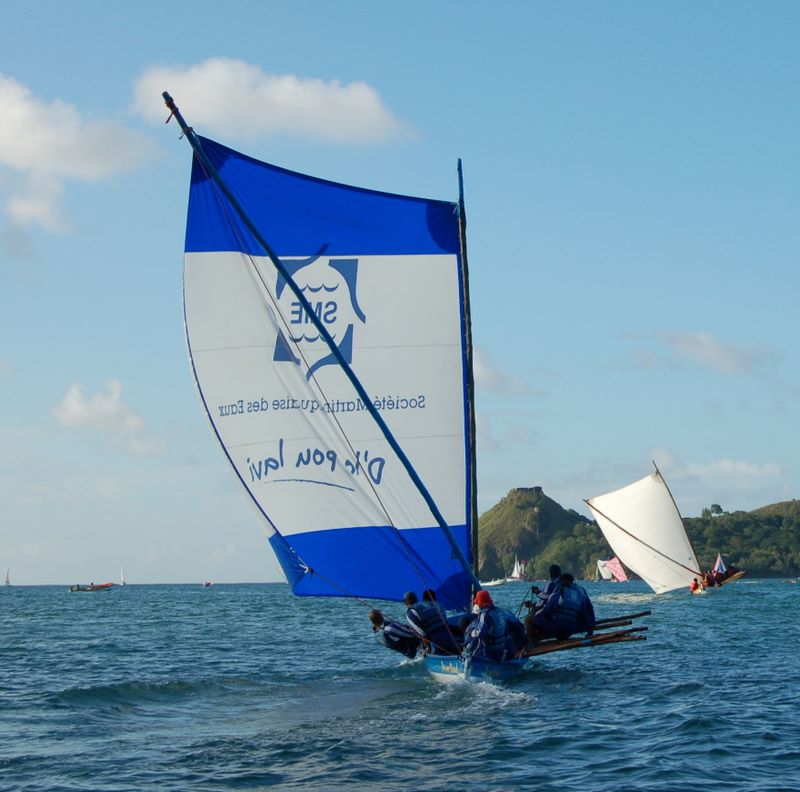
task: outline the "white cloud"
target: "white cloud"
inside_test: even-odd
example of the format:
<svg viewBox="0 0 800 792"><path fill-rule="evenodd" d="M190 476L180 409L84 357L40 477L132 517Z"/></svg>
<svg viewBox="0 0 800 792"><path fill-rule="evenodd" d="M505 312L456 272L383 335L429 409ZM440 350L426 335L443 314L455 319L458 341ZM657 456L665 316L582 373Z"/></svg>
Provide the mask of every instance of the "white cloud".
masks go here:
<svg viewBox="0 0 800 792"><path fill-rule="evenodd" d="M377 91L365 82L346 83L266 73L257 66L230 58L211 58L192 66L160 67L149 69L137 80L134 90L134 110L150 121L163 123L168 113L163 103L162 93L168 90L188 122L210 133L230 138L253 138L273 134L296 136L345 143L373 143L410 135L409 130L386 108Z"/></svg>
<svg viewBox="0 0 800 792"><path fill-rule="evenodd" d="M736 501L736 496L745 491L763 490L765 487L770 491L782 478L782 467L776 463L756 463L744 460L736 460L725 457L707 462L684 462L679 457L664 449L658 449L651 452L651 456L656 462L661 470L670 481L684 482L684 487L689 486L688 492L695 491L703 498L713 500L725 499L729 501Z"/></svg>
<svg viewBox="0 0 800 792"><path fill-rule="evenodd" d="M473 351L473 374L476 387L494 393L515 396L527 396L533 394L533 390L522 380L514 374L504 369L493 361L486 350L476 345Z"/></svg>
<svg viewBox="0 0 800 792"><path fill-rule="evenodd" d="M12 78L0 74L0 160L0 169L8 169L7 173L0 172L0 189L10 194L6 201L6 211L13 225L38 225L50 231L63 231L68 226L59 206L66 180L97 181L138 166L152 156L153 144L146 136L128 129L118 121L101 118L94 119L84 118L75 106L59 100L45 102L34 97L30 90Z"/></svg>
<svg viewBox="0 0 800 792"><path fill-rule="evenodd" d="M106 384L106 392L99 392L86 399L80 383L70 385L62 402L52 409L51 414L62 427L77 429L90 429L104 434L126 450L138 456L152 456L164 453L166 449L164 442L148 436L146 423L142 417L122 400L122 385L119 381L113 380Z"/></svg>
<svg viewBox="0 0 800 792"><path fill-rule="evenodd" d="M725 373L745 373L751 371L771 356L767 350L753 347L739 347L719 341L710 333L698 332L674 332L657 334L658 340L665 345L676 358L688 360L707 368Z"/></svg>
<svg viewBox="0 0 800 792"><path fill-rule="evenodd" d="M714 481L725 481L743 486L748 486L766 479L777 479L781 474L781 469L779 465L774 463L760 464L744 461L738 461L724 458L713 462L704 464L696 463L690 463L686 468L684 475Z"/></svg>
<svg viewBox="0 0 800 792"><path fill-rule="evenodd" d="M647 346L638 346L631 351L634 361L643 368L653 368L660 365L674 365L684 362L694 363L703 368L728 374L744 374L752 371L772 358L773 352L765 347L749 347L726 344L716 339L712 333L686 331L656 333L652 339L662 347L657 351Z"/></svg>

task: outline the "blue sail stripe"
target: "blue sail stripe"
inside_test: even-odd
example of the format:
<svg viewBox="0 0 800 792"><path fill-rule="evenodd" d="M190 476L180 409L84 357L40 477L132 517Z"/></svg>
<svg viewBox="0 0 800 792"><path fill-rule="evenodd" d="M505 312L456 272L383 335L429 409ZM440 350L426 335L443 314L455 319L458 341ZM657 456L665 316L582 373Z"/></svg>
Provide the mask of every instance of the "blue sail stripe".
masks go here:
<svg viewBox="0 0 800 792"><path fill-rule="evenodd" d="M326 255L458 254L459 250L458 227L453 221L456 210L455 203L395 195L343 185L296 173L253 159L208 139L200 137L204 151L222 179L237 196L254 224L268 239L273 249L281 257L308 256L309 250L317 250L327 244ZM195 164L192 171L192 185L185 246L186 253L234 250L261 256L264 251L240 219L225 213L215 193L213 181ZM316 216L313 226L306 221L310 214Z"/></svg>
<svg viewBox="0 0 800 792"><path fill-rule="evenodd" d="M373 526L312 532L284 537L271 537L270 541L297 596L341 596L346 593L357 592L360 597L400 601L405 591L414 590L421 597L421 588L433 588L444 608L464 608L464 590L469 588L469 580L458 561L452 558L452 551L440 528L436 526L399 532L407 547L400 546L397 530L389 526ZM311 574L300 568L299 576L295 559L283 559L279 548L282 542L288 543L311 569ZM453 534L462 547L469 543L466 525L450 526ZM321 575L312 574L317 565ZM414 565L409 562L408 553L412 554Z"/></svg>

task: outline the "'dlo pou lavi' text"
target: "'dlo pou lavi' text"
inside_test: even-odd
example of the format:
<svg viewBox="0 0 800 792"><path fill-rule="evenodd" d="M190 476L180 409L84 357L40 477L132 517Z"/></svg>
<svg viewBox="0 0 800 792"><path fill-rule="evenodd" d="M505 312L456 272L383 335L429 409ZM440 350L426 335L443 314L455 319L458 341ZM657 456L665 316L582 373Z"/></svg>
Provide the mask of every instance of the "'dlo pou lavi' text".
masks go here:
<svg viewBox="0 0 800 792"><path fill-rule="evenodd" d="M326 403L314 399L285 396L271 399L264 397L251 400L240 399L224 404L217 404L218 417L227 417L266 412L299 411L311 414L318 412L333 414L366 411L368 406L360 399L333 399ZM421 394L413 396L390 395L376 396L372 402L372 406L379 411L410 410L422 410L426 408L426 395Z"/></svg>
<svg viewBox="0 0 800 792"><path fill-rule="evenodd" d="M354 457L342 457L335 450L307 446L295 451L287 450L285 440L280 438L275 455L252 460L249 456L246 461L252 482L268 481L270 475L282 470L311 470L316 469L334 473L338 470L343 470L352 476L367 475L373 484L380 485L385 462L383 457L371 456L368 450L357 450Z"/></svg>

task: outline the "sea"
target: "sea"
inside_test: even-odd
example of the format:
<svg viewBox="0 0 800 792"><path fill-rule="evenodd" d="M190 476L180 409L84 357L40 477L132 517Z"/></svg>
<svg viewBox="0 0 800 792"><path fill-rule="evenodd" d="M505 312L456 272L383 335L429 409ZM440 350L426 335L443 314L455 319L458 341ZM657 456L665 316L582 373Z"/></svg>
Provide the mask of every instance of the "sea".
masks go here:
<svg viewBox="0 0 800 792"><path fill-rule="evenodd" d="M743 579L701 597L679 592L656 596L642 582L585 584L600 618L649 610L647 640L543 655L526 674L508 684L436 683L421 664L377 645L370 628L366 603L351 600L295 598L285 584L129 585L95 593L69 593L66 586L13 586L0 589L0 790L521 790L800 790L800 586L795 581ZM515 582L493 589L496 602L515 610L527 593L527 584ZM399 603L375 603L394 616L403 616Z"/></svg>

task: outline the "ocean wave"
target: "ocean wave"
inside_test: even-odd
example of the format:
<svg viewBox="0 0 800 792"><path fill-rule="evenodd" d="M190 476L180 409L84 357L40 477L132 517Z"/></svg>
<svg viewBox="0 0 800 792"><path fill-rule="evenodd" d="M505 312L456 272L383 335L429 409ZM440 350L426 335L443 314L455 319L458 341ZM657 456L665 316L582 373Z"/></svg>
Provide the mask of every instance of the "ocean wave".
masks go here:
<svg viewBox="0 0 800 792"><path fill-rule="evenodd" d="M208 680L186 681L177 680L163 681L129 681L83 687L79 686L65 689L51 696L51 704L72 707L93 707L98 705L135 706L140 704L171 703L193 697L225 693L237 688L246 687L251 688L257 686L251 680L231 678L223 680Z"/></svg>

